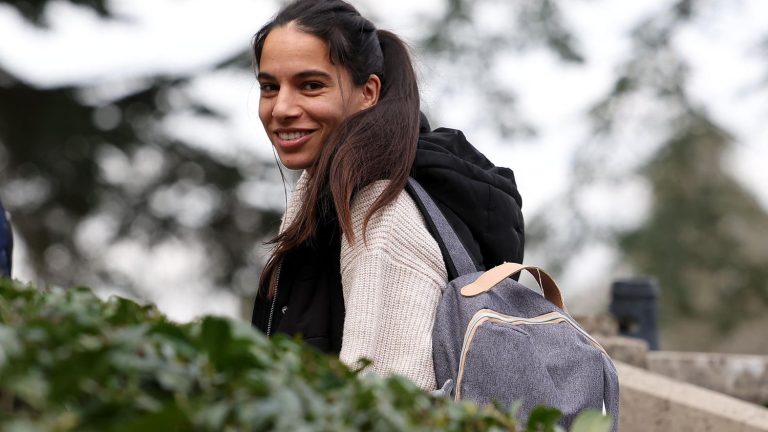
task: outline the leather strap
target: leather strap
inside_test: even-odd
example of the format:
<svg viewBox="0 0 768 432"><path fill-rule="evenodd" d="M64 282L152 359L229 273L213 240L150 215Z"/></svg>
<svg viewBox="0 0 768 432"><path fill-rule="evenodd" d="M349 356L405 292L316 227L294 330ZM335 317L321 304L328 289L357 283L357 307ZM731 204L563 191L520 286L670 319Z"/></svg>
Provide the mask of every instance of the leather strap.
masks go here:
<svg viewBox="0 0 768 432"><path fill-rule="evenodd" d="M547 273L538 267L525 265L516 263L504 263L485 272L477 279L472 283L465 286L461 289L461 294L466 297L472 297L487 292L500 282L507 278L520 272L526 270L534 277L543 291L545 298L559 308L565 311L565 306L562 297L561 291L552 277Z"/></svg>

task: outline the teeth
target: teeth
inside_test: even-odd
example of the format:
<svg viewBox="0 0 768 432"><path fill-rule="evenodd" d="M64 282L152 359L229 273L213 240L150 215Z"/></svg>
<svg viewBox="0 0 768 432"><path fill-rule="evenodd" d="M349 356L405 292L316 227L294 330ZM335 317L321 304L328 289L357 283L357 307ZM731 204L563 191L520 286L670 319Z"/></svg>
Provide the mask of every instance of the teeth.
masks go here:
<svg viewBox="0 0 768 432"><path fill-rule="evenodd" d="M280 139L283 140L294 140L299 138L310 134L310 132L282 132L277 134Z"/></svg>

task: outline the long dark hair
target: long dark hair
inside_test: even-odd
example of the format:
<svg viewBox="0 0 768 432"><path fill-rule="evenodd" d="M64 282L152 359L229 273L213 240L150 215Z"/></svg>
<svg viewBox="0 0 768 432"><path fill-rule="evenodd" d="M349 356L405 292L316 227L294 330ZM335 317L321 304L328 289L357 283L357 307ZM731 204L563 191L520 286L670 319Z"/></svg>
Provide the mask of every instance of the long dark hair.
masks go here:
<svg viewBox="0 0 768 432"><path fill-rule="evenodd" d="M416 77L407 47L395 34L384 30L378 30L351 5L341 0L298 0L287 5L253 37L253 50L255 65L257 70L266 37L272 29L292 23L299 29L322 39L329 45L331 62L348 70L355 85L364 85L371 74L377 75L382 82L378 104L350 116L338 125L322 148L306 185L305 196L297 215L291 224L270 242L276 246L260 278L259 289L272 295L275 288L276 270L287 253L313 237L316 232L321 212L325 209L333 209L343 235L350 241L354 240L351 217L351 201L356 192L375 181L387 179L389 183L364 217L364 228L374 213L393 201L404 188L415 157L419 123L419 97Z"/></svg>

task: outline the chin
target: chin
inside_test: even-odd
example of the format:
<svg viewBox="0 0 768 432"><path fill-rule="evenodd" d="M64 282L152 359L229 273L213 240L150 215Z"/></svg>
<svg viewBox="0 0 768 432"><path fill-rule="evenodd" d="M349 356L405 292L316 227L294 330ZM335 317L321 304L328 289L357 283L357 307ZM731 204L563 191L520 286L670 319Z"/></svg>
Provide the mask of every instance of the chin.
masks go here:
<svg viewBox="0 0 768 432"><path fill-rule="evenodd" d="M289 157L287 158L280 158L282 165L291 170L304 170L309 168L313 165L313 161L308 161L301 158L295 158Z"/></svg>

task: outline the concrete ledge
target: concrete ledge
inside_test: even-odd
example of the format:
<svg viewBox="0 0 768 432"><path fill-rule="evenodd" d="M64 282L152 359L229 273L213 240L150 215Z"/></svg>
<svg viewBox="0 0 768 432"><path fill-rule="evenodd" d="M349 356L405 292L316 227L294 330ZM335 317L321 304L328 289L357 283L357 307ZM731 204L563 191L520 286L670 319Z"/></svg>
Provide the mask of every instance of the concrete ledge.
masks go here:
<svg viewBox="0 0 768 432"><path fill-rule="evenodd" d="M620 362L615 362L619 375L621 394L621 410L619 430L623 432L665 432L669 431L682 432L725 431L732 432L768 432L768 409L690 384L678 381Z"/></svg>
<svg viewBox="0 0 768 432"><path fill-rule="evenodd" d="M599 335L604 336L618 336L618 324L615 318L609 314L597 314L595 315L574 315L572 316L579 324L583 329L593 336Z"/></svg>
<svg viewBox="0 0 768 432"><path fill-rule="evenodd" d="M712 353L658 351L647 352L646 364L649 371L716 391L750 402L760 405L768 404L768 356Z"/></svg>
<svg viewBox="0 0 768 432"><path fill-rule="evenodd" d="M603 347L613 360L629 364L636 367L647 368L648 344L643 340L618 336L604 336L596 335L595 338Z"/></svg>

